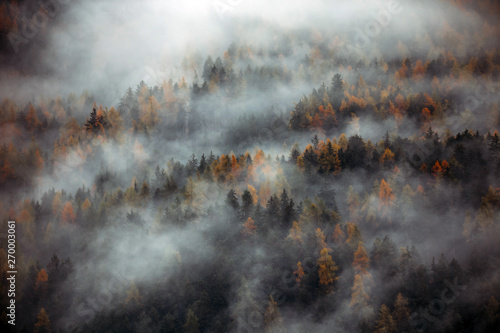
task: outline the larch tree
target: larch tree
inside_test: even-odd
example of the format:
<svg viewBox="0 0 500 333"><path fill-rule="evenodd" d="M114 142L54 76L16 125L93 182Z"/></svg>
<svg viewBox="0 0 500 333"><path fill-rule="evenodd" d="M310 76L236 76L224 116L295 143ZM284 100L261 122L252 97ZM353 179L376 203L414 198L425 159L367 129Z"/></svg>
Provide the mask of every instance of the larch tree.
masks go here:
<svg viewBox="0 0 500 333"><path fill-rule="evenodd" d="M59 214L61 211L63 207L62 202L62 198L61 193L59 190L55 195L52 201L52 214L54 217L59 216Z"/></svg>
<svg viewBox="0 0 500 333"><path fill-rule="evenodd" d="M83 203L82 203L81 207L82 211L86 211L91 207L91 203L89 199L87 197Z"/></svg>
<svg viewBox="0 0 500 333"><path fill-rule="evenodd" d="M246 221L243 224L242 236L249 237L256 234L257 227L256 227L252 218L250 217L248 217Z"/></svg>
<svg viewBox="0 0 500 333"><path fill-rule="evenodd" d="M379 193L379 202L378 209L380 212L380 209L385 217L389 212L390 210L394 205L395 203L395 196L392 191L392 189L388 183L383 179L382 179L380 184Z"/></svg>
<svg viewBox="0 0 500 333"><path fill-rule="evenodd" d="M74 211L72 203L69 201L67 201L64 205L61 215L61 218L64 223L66 223L71 224L75 222L76 216L75 212Z"/></svg>
<svg viewBox="0 0 500 333"><path fill-rule="evenodd" d="M408 300L404 297L399 292L394 303L394 308L393 315L394 321L398 331L405 331L407 330L410 317L410 310L408 306Z"/></svg>
<svg viewBox="0 0 500 333"><path fill-rule="evenodd" d="M338 268L332 258L328 253L327 247L321 249L320 256L317 261L318 266L319 282L324 289L327 293L331 291L331 287L334 281L335 281L339 278L335 274Z"/></svg>
<svg viewBox="0 0 500 333"><path fill-rule="evenodd" d="M34 326L34 332L37 333L48 333L52 332L49 317L44 308L41 308L41 309L37 317L37 321Z"/></svg>
<svg viewBox="0 0 500 333"><path fill-rule="evenodd" d="M322 230L318 227L315 232L316 236L317 245L320 250L320 251L325 248L327 248L327 244L325 240L326 238Z"/></svg>
<svg viewBox="0 0 500 333"><path fill-rule="evenodd" d="M352 290L351 299L350 305L352 309L356 311L360 310L368 305L369 296L368 295L365 291L364 283L363 279L360 275L356 275L354 281L353 287L350 289Z"/></svg>
<svg viewBox="0 0 500 333"><path fill-rule="evenodd" d="M358 245L360 241L364 241L363 240L361 233L358 226L354 223L348 222L347 224L346 222L348 237L345 242L346 243L353 249Z"/></svg>
<svg viewBox="0 0 500 333"><path fill-rule="evenodd" d="M268 306L264 314L264 326L265 332L274 332L279 331L283 323L283 320L277 306L277 302L274 300L272 296L270 296Z"/></svg>
<svg viewBox="0 0 500 333"><path fill-rule="evenodd" d="M357 275L358 274L366 275L368 274L369 264L370 260L366 251L361 241L360 241L358 245L358 247L354 255L354 260L352 264Z"/></svg>
<svg viewBox="0 0 500 333"><path fill-rule="evenodd" d="M339 223L335 226L333 235L334 241L337 244L343 244L345 240L345 235L341 228L340 224Z"/></svg>
<svg viewBox="0 0 500 333"><path fill-rule="evenodd" d="M380 158L380 163L385 166L389 167L389 168L393 166L393 164L395 156L393 152L388 148L385 148L384 152Z"/></svg>
<svg viewBox="0 0 500 333"><path fill-rule="evenodd" d="M374 333L396 333L397 331L397 327L388 307L384 304L383 303L380 309L379 316Z"/></svg>
<svg viewBox="0 0 500 333"><path fill-rule="evenodd" d="M48 275L45 269L41 269L38 273L36 278L35 285L35 290L37 294L40 298L42 298L47 294L48 288Z"/></svg>
<svg viewBox="0 0 500 333"><path fill-rule="evenodd" d="M292 273L296 275L296 281L299 286L302 280L305 275L304 268L303 270L302 264L299 260L298 264L297 262L297 266L296 270Z"/></svg>
<svg viewBox="0 0 500 333"><path fill-rule="evenodd" d="M303 239L302 241L303 234L299 225L297 221L294 221L287 237L287 239L291 240L294 244L298 246L303 244Z"/></svg>

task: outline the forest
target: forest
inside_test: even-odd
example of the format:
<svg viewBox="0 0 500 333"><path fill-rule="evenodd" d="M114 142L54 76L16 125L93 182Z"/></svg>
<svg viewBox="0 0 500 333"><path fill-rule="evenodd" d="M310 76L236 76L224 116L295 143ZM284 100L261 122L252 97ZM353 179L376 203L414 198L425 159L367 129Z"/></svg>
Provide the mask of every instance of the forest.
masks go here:
<svg viewBox="0 0 500 333"><path fill-rule="evenodd" d="M500 1L493 0L297 1L284 6L278 1L195 1L183 3L152 1L13 0L0 2L0 325L2 332L68 333L93 332L204 333L227 332L317 333L344 332L500 332ZM15 263L12 267L9 228L15 220ZM15 266L15 297L11 296L11 276ZM15 300L15 321L7 307Z"/></svg>

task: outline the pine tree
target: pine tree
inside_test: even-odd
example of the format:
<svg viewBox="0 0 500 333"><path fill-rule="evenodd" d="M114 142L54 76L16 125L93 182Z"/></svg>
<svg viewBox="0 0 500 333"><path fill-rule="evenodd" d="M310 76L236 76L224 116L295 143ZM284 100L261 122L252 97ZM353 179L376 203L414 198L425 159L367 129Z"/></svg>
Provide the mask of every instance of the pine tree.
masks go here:
<svg viewBox="0 0 500 333"><path fill-rule="evenodd" d="M235 191L233 190L235 189L231 189L228 193L226 197L226 204L236 210L239 209L239 204L237 196Z"/></svg>

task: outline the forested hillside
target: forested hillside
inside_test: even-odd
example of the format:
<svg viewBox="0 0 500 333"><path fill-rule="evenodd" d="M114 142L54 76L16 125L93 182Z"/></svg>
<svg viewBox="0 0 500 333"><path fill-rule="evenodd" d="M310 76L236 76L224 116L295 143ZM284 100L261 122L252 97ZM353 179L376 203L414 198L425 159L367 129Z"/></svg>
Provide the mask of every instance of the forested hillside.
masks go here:
<svg viewBox="0 0 500 333"><path fill-rule="evenodd" d="M0 4L0 60L0 212L1 332L496 332L500 331L500 100L500 5L498 1L353 1L293 3L281 13L279 2L216 1L187 10L182 4L136 3L109 1L49 1L43 6L20 0ZM8 315L11 264L8 249L8 220L15 223L15 327ZM25 32L43 16L48 21L28 37ZM82 26L89 27L88 36L76 38ZM148 45L163 43L160 50Z"/></svg>

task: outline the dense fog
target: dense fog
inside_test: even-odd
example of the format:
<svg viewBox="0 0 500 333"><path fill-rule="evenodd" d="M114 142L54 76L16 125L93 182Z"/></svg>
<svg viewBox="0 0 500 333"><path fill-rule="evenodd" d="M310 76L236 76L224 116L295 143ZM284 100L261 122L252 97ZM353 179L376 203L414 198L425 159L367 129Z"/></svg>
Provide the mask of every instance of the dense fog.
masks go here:
<svg viewBox="0 0 500 333"><path fill-rule="evenodd" d="M0 248L2 332L497 332L500 328L500 141L499 137L500 9L499 1L325 1L257 1L235 0L195 1L150 1L12 0L0 4L0 214L2 221ZM9 296L10 276L7 221L16 221L16 297ZM15 317L8 307L15 299Z"/></svg>

